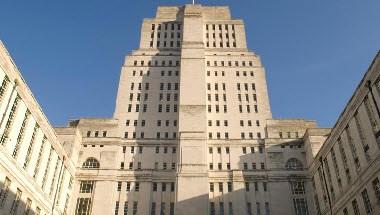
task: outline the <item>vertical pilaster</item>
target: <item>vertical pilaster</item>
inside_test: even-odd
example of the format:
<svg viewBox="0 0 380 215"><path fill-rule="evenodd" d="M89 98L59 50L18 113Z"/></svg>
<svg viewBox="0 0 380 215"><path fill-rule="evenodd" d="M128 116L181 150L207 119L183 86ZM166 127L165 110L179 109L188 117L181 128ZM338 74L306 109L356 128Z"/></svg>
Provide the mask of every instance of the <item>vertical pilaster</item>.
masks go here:
<svg viewBox="0 0 380 215"><path fill-rule="evenodd" d="M208 182L206 148L206 96L205 57L203 41L203 26L202 9L200 5L186 5L184 10L183 31L183 37L181 59L180 96L179 127L180 138L179 145L180 150L177 183L177 195L176 214L180 215L195 214L207 214L208 198Z"/></svg>

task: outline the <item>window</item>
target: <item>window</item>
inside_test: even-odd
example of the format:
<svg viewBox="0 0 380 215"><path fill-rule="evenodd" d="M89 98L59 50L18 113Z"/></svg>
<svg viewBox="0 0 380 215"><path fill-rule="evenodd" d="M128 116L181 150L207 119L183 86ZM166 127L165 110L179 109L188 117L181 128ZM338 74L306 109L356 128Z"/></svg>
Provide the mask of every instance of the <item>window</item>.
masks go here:
<svg viewBox="0 0 380 215"><path fill-rule="evenodd" d="M6 177L3 185L1 189L0 190L0 208L2 208L3 207L8 196L10 184L11 184L11 180L7 177Z"/></svg>
<svg viewBox="0 0 380 215"><path fill-rule="evenodd" d="M242 150L243 154L246 154L246 147L242 147Z"/></svg>
<svg viewBox="0 0 380 215"><path fill-rule="evenodd" d="M94 182L95 181L80 181L80 191L78 192L83 193L92 193Z"/></svg>
<svg viewBox="0 0 380 215"><path fill-rule="evenodd" d="M215 203L214 202L210 202L210 215L215 215Z"/></svg>
<svg viewBox="0 0 380 215"><path fill-rule="evenodd" d="M293 194L305 194L305 189L304 182L300 181L294 181L290 182L291 184L292 195Z"/></svg>
<svg viewBox="0 0 380 215"><path fill-rule="evenodd" d="M248 166L246 162L244 163L243 164L243 168L244 170L248 170Z"/></svg>
<svg viewBox="0 0 380 215"><path fill-rule="evenodd" d="M15 196L11 207L10 212L11 215L15 215L17 212L18 207L21 199L22 193L22 191L21 190L17 188L17 191Z"/></svg>
<svg viewBox="0 0 380 215"><path fill-rule="evenodd" d="M133 215L136 215L138 211L138 202L134 201L136 202L133 202Z"/></svg>
<svg viewBox="0 0 380 215"><path fill-rule="evenodd" d="M155 215L156 213L156 202L152 202L151 207L151 215Z"/></svg>
<svg viewBox="0 0 380 215"><path fill-rule="evenodd" d="M100 165L98 161L96 160L98 159L93 158L89 158L82 164L82 168L91 169L99 169Z"/></svg>
<svg viewBox="0 0 380 215"><path fill-rule="evenodd" d="M91 209L91 198L78 198L77 201L76 210L75 214L78 215L90 215Z"/></svg>
<svg viewBox="0 0 380 215"><path fill-rule="evenodd" d="M210 192L214 192L214 183L209 183L209 186Z"/></svg>
<svg viewBox="0 0 380 215"><path fill-rule="evenodd" d="M247 192L251 191L250 190L249 182L245 182L245 191Z"/></svg>
<svg viewBox="0 0 380 215"><path fill-rule="evenodd" d="M355 198L352 202L353 212L354 210L354 215L360 215L360 212L358 204L356 199Z"/></svg>
<svg viewBox="0 0 380 215"><path fill-rule="evenodd" d="M219 192L223 192L223 184L224 183L220 182L218 183L219 191Z"/></svg>
<svg viewBox="0 0 380 215"><path fill-rule="evenodd" d="M376 177L372 182L372 186L376 197L378 201L379 199L380 201L380 183L378 178Z"/></svg>
<svg viewBox="0 0 380 215"><path fill-rule="evenodd" d="M266 193L267 189L267 182L263 182L263 189Z"/></svg>
<svg viewBox="0 0 380 215"><path fill-rule="evenodd" d="M228 215L233 215L233 206L232 202L229 202L228 205Z"/></svg>
<svg viewBox="0 0 380 215"><path fill-rule="evenodd" d="M139 186L140 188L139 183L139 182L135 182L135 192L139 192Z"/></svg>
<svg viewBox="0 0 380 215"><path fill-rule="evenodd" d="M119 211L119 201L116 201L114 214L117 215L118 215Z"/></svg>
<svg viewBox="0 0 380 215"><path fill-rule="evenodd" d="M306 199L302 198L294 198L293 201L294 208L296 213L296 215L305 215L309 214L308 209L307 203Z"/></svg>
<svg viewBox="0 0 380 215"><path fill-rule="evenodd" d="M301 170L303 169L303 165L302 164L298 159L294 158L290 158L287 162L285 166L287 168L285 169L292 170Z"/></svg>
<svg viewBox="0 0 380 215"><path fill-rule="evenodd" d="M227 185L228 191L228 192L232 192L233 189L232 182L227 182L228 187Z"/></svg>
<svg viewBox="0 0 380 215"><path fill-rule="evenodd" d="M364 189L361 193L363 201L365 208L366 213L367 215L371 215L373 211L369 197L366 189Z"/></svg>

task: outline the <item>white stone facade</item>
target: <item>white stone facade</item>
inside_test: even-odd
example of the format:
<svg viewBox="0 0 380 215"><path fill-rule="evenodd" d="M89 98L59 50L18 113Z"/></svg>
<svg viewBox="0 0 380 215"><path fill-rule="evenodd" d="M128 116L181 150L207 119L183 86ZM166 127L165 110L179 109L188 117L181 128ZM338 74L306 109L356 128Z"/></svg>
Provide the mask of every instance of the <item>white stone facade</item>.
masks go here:
<svg viewBox="0 0 380 215"><path fill-rule="evenodd" d="M1 113L0 128L0 214L8 215L31 214L39 215L48 214L72 214L71 205L76 164L69 159L54 130L46 118L20 74L9 54L0 41L0 111Z"/></svg>
<svg viewBox="0 0 380 215"><path fill-rule="evenodd" d="M116 214L169 215L218 214L261 215L379 214L380 184L378 177L380 113L377 106L380 101L380 57L376 58L333 129L317 128L316 122L300 119L272 119L264 69L258 56L247 49L244 21L231 18L229 7L209 7L198 5L187 5L179 7L159 7L155 18L145 19L142 25L140 47L125 58L121 72L114 117L107 119L95 118L74 120L66 127L52 129L5 49L1 46L0 55L0 111L2 115L0 131L5 143L0 144L0 214L60 214L93 215Z"/></svg>

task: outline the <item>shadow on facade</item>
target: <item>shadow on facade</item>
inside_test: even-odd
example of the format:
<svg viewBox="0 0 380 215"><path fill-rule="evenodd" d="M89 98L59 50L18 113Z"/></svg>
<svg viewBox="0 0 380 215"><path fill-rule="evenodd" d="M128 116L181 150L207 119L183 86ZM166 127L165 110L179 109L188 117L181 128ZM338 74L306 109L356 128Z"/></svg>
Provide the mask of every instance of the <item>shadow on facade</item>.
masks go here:
<svg viewBox="0 0 380 215"><path fill-rule="evenodd" d="M176 176L178 149L178 140L179 132L178 128L179 118L180 66L179 68L180 57L180 53L170 47L178 45L165 41L160 41L170 48L161 48L152 56L147 54L139 57L145 61L142 63L140 59L134 67L136 74L134 78L136 84L134 90L130 89L133 94L132 102L128 97L129 102L136 105L132 105L132 111L138 112L137 119L128 119L134 128L133 133L128 135L124 142L128 146L134 146L134 152L130 162L126 162L126 169L133 169L132 178L127 180L132 183L130 190L132 191L126 193L126 198L124 202L119 202L119 214L125 214L124 210L128 209L128 214L152 214L152 209L154 214L170 214L174 207L174 203L176 198L175 193L171 191L172 187L172 183L176 183ZM165 24L171 27L172 22L162 23L162 27L161 37L172 37L172 35L165 33ZM137 181L139 184L139 192L135 191ZM116 202L124 198L118 196ZM118 194L123 195L125 189ZM158 190L153 192L153 188ZM135 109L138 104L138 110Z"/></svg>
<svg viewBox="0 0 380 215"><path fill-rule="evenodd" d="M0 182L0 214L3 215L17 215L22 214L35 215L39 214L35 202L30 202L30 205L24 193L18 193L14 191L14 187L11 183L10 186L12 187L7 188L7 186L5 186L4 182ZM51 208L47 214L51 214L52 209ZM42 211L39 212L42 214Z"/></svg>

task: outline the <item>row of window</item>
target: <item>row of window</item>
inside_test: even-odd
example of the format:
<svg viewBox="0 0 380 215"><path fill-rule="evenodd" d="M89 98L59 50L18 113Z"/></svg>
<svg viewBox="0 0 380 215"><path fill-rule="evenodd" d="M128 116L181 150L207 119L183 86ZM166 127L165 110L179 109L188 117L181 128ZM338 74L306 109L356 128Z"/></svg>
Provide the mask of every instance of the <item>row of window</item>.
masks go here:
<svg viewBox="0 0 380 215"><path fill-rule="evenodd" d="M175 29L180 30L181 30L181 26L183 26L179 23L165 23L161 24L153 24L152 23L151 28L154 32L154 30L170 30L174 31Z"/></svg>
<svg viewBox="0 0 380 215"><path fill-rule="evenodd" d="M376 207L376 203L375 206L371 201L369 197L367 189L364 189L360 194L362 200L364 205L365 213L365 214L370 215L374 214L374 208ZM377 178L373 181L372 182L373 188L375 192L377 202L378 201L380 201L380 187L378 178ZM353 210L354 214L354 215L358 215L362 214L360 212L359 205L357 199L355 199L351 201L352 212ZM349 213L347 207L343 208L343 215L349 215Z"/></svg>
<svg viewBox="0 0 380 215"><path fill-rule="evenodd" d="M229 48L230 46L230 42L226 42L225 45L225 47ZM212 43L212 47L216 47L217 47L217 43L216 42L212 42L211 45ZM219 45L219 47L223 48L224 47L224 43L222 42L220 42ZM237 47L237 46L236 42L232 42L232 47L235 47L233 48ZM210 42L206 42L206 47L211 47L210 45Z"/></svg>
<svg viewBox="0 0 380 215"><path fill-rule="evenodd" d="M255 214L253 211L253 207L251 203L252 202L246 202L246 210L248 215L252 215L254 214L258 215L262 215L261 211L261 209L262 211L260 202L256 202L256 210ZM233 211L234 211L232 202L228 202L227 213L225 213L225 206L224 202L219 202L219 214L224 215L224 214L233 215ZM210 202L209 207L210 213L208 214L212 215L216 215L216 210L217 210L215 202ZM264 215L270 215L270 211L269 202L265 202L264 207ZM302 214L296 214L299 215L304 215Z"/></svg>
<svg viewBox="0 0 380 215"><path fill-rule="evenodd" d="M230 33L232 34L226 33L225 34L224 33L225 37L223 37L223 33L219 33L219 35L218 33L219 39L223 39L224 38L229 39L230 35L231 35L234 40L235 38L235 33ZM216 33L211 33L213 39L216 39ZM210 37L210 33L206 33L206 38L209 39Z"/></svg>
<svg viewBox="0 0 380 215"><path fill-rule="evenodd" d="M255 162L252 163L251 169L248 168L248 163L244 162L243 165L243 169L244 171L253 170L258 170L257 166ZM217 170L223 170L222 163L218 163L217 166ZM231 170L231 165L228 161L228 163L226 163L226 170ZM209 170L214 170L214 163L209 163ZM261 170L265 170L265 165L264 163L260 163L260 168Z"/></svg>
<svg viewBox="0 0 380 215"><path fill-rule="evenodd" d="M292 132L286 132L286 137L285 136L283 133L284 132L279 132L279 138L295 138L299 138L299 132L294 132L294 135L292 135Z"/></svg>
<svg viewBox="0 0 380 215"><path fill-rule="evenodd" d="M137 215L138 213L138 202L136 201L135 200L132 204L132 215ZM129 207L130 209L129 204L131 204L127 201L125 201L124 204L123 214L126 215L130 214L129 211ZM119 214L119 208L120 204L119 201L116 201L115 206L115 210L114 214L117 215Z"/></svg>
<svg viewBox="0 0 380 215"><path fill-rule="evenodd" d="M94 136L92 137L100 137L100 133L101 135L101 137L106 137L107 135L107 131L101 131L103 132L98 131L94 131ZM86 137L87 135L87 137L91 137L92 135L92 131L87 131Z"/></svg>
<svg viewBox="0 0 380 215"><path fill-rule="evenodd" d="M247 148L248 149L250 149L250 153L255 153L255 147L253 146L249 147L242 147L242 154L247 154L248 152ZM260 147L256 147L258 148L258 152L261 154L262 154L264 150L264 146L258 146ZM219 154L221 154L222 148L223 147L216 147L216 150L215 151ZM230 153L230 147L225 147L225 153L228 154ZM212 154L214 150L213 150L214 148L213 147L209 147L209 154Z"/></svg>
<svg viewBox="0 0 380 215"><path fill-rule="evenodd" d="M161 37L161 32L157 32L157 34L151 33L151 39L153 39L156 34L157 36L157 38L160 39ZM169 36L168 32L164 32L163 37L165 39L169 37ZM175 34L174 32L170 32L170 38L173 39L175 38ZM182 38L181 37L181 33L179 32L177 32L176 37L178 39Z"/></svg>
<svg viewBox="0 0 380 215"><path fill-rule="evenodd" d="M236 71L236 77L239 77L241 73L241 76L247 77L248 75L248 74L252 77L254 77L254 72L252 71L246 72L248 71ZM214 71L214 73L213 73L215 77L217 77L219 73L218 71ZM221 76L225 76L225 71L220 71ZM211 72L209 71L206 72L207 76L211 76Z"/></svg>
<svg viewBox="0 0 380 215"><path fill-rule="evenodd" d="M225 66L231 67L233 66L237 67L242 66L240 67L251 66L249 67L253 66L253 61L247 61L249 62L243 61L233 61L235 62L229 61L220 61L218 64L218 61L213 61L213 65L212 66L220 66L224 67ZM211 66L211 62L212 61L206 61L206 64L207 66Z"/></svg>
<svg viewBox="0 0 380 215"><path fill-rule="evenodd" d="M168 153L169 149L169 147L167 146L162 147L158 146L155 147L155 152L156 154L160 153L160 148L163 148L163 153L166 154ZM143 150L143 146L137 146L139 147L131 146L130 149L130 153L133 154L135 153L135 148L138 148L138 153L141 154L142 154ZM175 147L170 147L171 149L171 153L175 154L177 150L177 148ZM125 146L122 147L123 153L126 153L127 147Z"/></svg>
<svg viewBox="0 0 380 215"><path fill-rule="evenodd" d="M17 137L14 142L10 142L10 134L13 129L15 129L14 125L14 121L20 109L22 102L21 98L16 91L12 91L16 94L12 104L11 100L15 96L12 94L10 95L9 102L12 106L7 106L3 113L9 112L3 132L0 139L0 143L5 149L7 144L11 144L14 143L14 147L10 155L16 160L20 160L24 159L22 167L27 172L29 168L33 168L32 176L36 180L38 176L42 176L41 188L45 190L46 186L50 186L49 190L46 191L50 198L56 190L56 184L59 172L60 165L63 165L59 156L54 149L48 142L46 136L42 134L41 143L39 150L35 149L36 141L36 135L42 132L37 122L31 120L33 117L31 113L27 108L23 115L23 119L17 133ZM6 75L0 88L0 99L4 99L2 94L8 89L9 84L4 84L9 82L8 78ZM33 127L33 131L29 140L25 140L26 129L29 127ZM33 153L38 153L33 167L30 167L30 163ZM23 158L19 158L20 154L20 147L25 147L27 150ZM63 173L67 173L66 167L62 167ZM42 171L41 169L42 163L46 164ZM43 158L48 154L47 160ZM52 174L49 174L52 168L53 168ZM23 142L27 145L22 146ZM49 153L45 153L46 150ZM52 162L54 157L54 163Z"/></svg>
<svg viewBox="0 0 380 215"><path fill-rule="evenodd" d="M129 166L128 169L131 170L142 170L142 164L141 162L137 162L137 165L134 169L134 162L129 162ZM167 162L164 162L163 161L161 170L167 170L169 169L168 164ZM177 169L176 168L176 163L172 161L170 169L173 170ZM155 161L154 168L156 170L160 169L159 167L159 163ZM120 164L120 169L125 169L125 164L126 163L122 162Z"/></svg>
<svg viewBox="0 0 380 215"><path fill-rule="evenodd" d="M249 85L251 85L251 90L255 91L256 90L256 86L255 83L250 83L252 84L246 83L237 83L237 90L240 91L241 91L243 87L245 91L248 91L250 89ZM215 83L214 86L214 90L219 90L219 83ZM212 90L211 87L211 83L207 83L207 90ZM226 87L225 83L222 83L222 90L226 90Z"/></svg>
<svg viewBox="0 0 380 215"><path fill-rule="evenodd" d="M245 111L247 113L251 113L251 105L245 105L245 108L243 108L243 105L239 105L238 108L239 108L239 112L242 113ZM214 111L216 112L214 113L219 113L220 111L220 106L222 105L215 105ZM213 109L212 110L212 105L207 105L207 107L208 113L212 113ZM223 105L223 113L227 113L228 111L227 105ZM258 113L258 105L253 105L254 111L256 113ZM167 107L167 111L165 112L170 112L170 109L168 109L168 105L166 105ZM162 112L162 106L160 110L159 108L159 112ZM176 106L175 104L174 106ZM128 112L130 112L129 110ZM138 112L137 110L136 112ZM175 110L174 112L176 112Z"/></svg>
<svg viewBox="0 0 380 215"><path fill-rule="evenodd" d="M163 71L162 69L161 74L162 77L167 76L171 77L172 76L179 76L179 71L177 70L178 71L174 71L168 70L170 71ZM135 70L132 71L132 76L141 76L141 77L145 75L148 76L150 76L150 72L149 70L145 72L142 70L141 70L138 72Z"/></svg>
<svg viewBox="0 0 380 215"><path fill-rule="evenodd" d="M164 66L162 67L169 66L180 66L180 61L175 61L175 63L174 64L172 60L167 61L163 60L162 60L160 64L158 60L153 61L153 63L152 65L152 61L148 61L146 65L144 60L141 60L139 63L136 59L133 64L135 66ZM166 63L167 62L169 63Z"/></svg>
<svg viewBox="0 0 380 215"><path fill-rule="evenodd" d="M374 114L375 110L369 97L365 97L361 105L365 111L362 116L367 116L371 127L370 131L364 130L364 118L359 115L357 110L350 121L343 130L336 142L331 149L326 157L323 158L323 166L320 166L317 173L321 184L327 183L331 196L332 201L335 202L338 195L344 193L343 186L343 179L345 179L347 185L352 184L352 167L358 176L362 173L360 172L366 169L361 166L363 161L369 163L371 162L369 139L376 140L376 135L378 131L378 122L379 118ZM326 193L326 189L322 185L322 196L324 201L327 202ZM349 165L349 155L353 161L353 165ZM364 153L363 159L359 159L359 154ZM325 182L323 175L325 173L327 179ZM369 136L365 133L369 131L372 137ZM335 179L337 183L332 183ZM315 186L315 181L313 181L313 186ZM351 188L348 185L346 189ZM377 145L379 148L379 144L377 141ZM339 158L341 162L337 162ZM363 152L359 152L360 149ZM332 176L334 173L334 178Z"/></svg>
<svg viewBox="0 0 380 215"><path fill-rule="evenodd" d="M223 132L208 132L208 138L211 139L220 139L224 138L225 139L229 139L229 134L228 132L224 132L224 137L222 137ZM256 133L256 137L254 137L254 133L253 132L249 132L247 133L241 132L240 134L240 138L243 139L253 139L257 138L258 139L262 139L262 136L260 132L258 132Z"/></svg>
<svg viewBox="0 0 380 215"><path fill-rule="evenodd" d="M173 139L177 138L177 132L171 132L173 133L165 132L156 132L156 138L159 139ZM131 137L130 136L130 132L124 132L124 138L133 138L137 138L144 139L145 137L145 132L140 132L140 136L138 137L136 132L132 132L132 133Z"/></svg>
<svg viewBox="0 0 380 215"><path fill-rule="evenodd" d="M147 101L148 99L148 93L142 94L140 93L135 93L137 94L130 93L129 100L129 101L133 101L134 97L136 97L136 101ZM177 101L178 101L178 93L170 94L172 93L167 93L165 97L166 101L172 101L170 100ZM164 95L166 94L160 93L159 96L159 101L163 101L164 99ZM142 97L143 94L143 98Z"/></svg>
<svg viewBox="0 0 380 215"><path fill-rule="evenodd" d="M224 191L224 184L226 184L222 182L219 182L215 183L209 183L209 191L211 192L215 192L216 189L215 189L214 185L217 185L218 189L218 191L223 193ZM231 182L227 182L227 192L232 192L233 190L233 183ZM253 184L249 182L245 182L245 191L247 192L251 191L251 184ZM267 182L262 182L262 190L265 192L269 191L268 190ZM259 191L259 183L257 182L253 182L254 188L255 191Z"/></svg>
<svg viewBox="0 0 380 215"><path fill-rule="evenodd" d="M160 205L159 213L160 215L164 215L167 214L166 204L165 202L161 202ZM155 203L157 202L152 202L151 205L151 210L150 215L156 215L156 207L159 206ZM170 204L169 211L169 215L174 215L174 204L172 201Z"/></svg>
<svg viewBox="0 0 380 215"><path fill-rule="evenodd" d="M12 203L7 214L14 215L20 213L20 210L23 210L22 214L27 214L34 212L35 215L40 215L41 213L41 209L37 206L35 210L32 210L32 200L29 198L27 198L24 206L21 205L22 191L20 188L17 188L15 195L11 195L10 191L10 187L12 182L7 176L4 181L2 186L0 188L0 210L2 210L5 206L8 200L12 200ZM67 206L67 201L65 207L64 211L66 212Z"/></svg>
<svg viewBox="0 0 380 215"><path fill-rule="evenodd" d="M160 42L162 41L158 41L156 42L156 46L157 48L161 47L165 48L169 47L172 48L176 47L177 48L181 47L181 41L163 41L163 43ZM150 45L149 45L152 49L154 46L154 42L152 41L150 41ZM174 45L175 44L177 45Z"/></svg>
<svg viewBox="0 0 380 215"><path fill-rule="evenodd" d="M214 30L219 29L217 30L222 30L223 25L221 24L207 24L205 26L207 31L208 30ZM227 30L233 30L234 32L235 28L235 25L233 24L224 24L224 29Z"/></svg>
<svg viewBox="0 0 380 215"><path fill-rule="evenodd" d="M177 125L177 120L173 120L170 124L171 120L157 120L156 126L157 125L158 127L162 126L166 126L167 127L172 126L176 127ZM133 120L133 126L138 126L138 122L140 121L141 128L142 126L143 128L146 124L146 121L144 120ZM128 126L132 125L131 122L131 120L127 119L126 122L126 126Z"/></svg>

